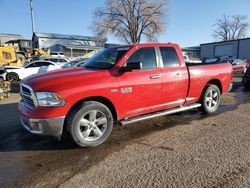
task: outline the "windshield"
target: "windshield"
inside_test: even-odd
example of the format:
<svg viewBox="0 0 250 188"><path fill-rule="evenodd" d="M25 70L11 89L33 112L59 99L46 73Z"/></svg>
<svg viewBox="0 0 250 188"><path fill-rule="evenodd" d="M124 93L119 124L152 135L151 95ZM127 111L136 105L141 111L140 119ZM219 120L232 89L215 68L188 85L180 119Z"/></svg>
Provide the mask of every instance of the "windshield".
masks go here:
<svg viewBox="0 0 250 188"><path fill-rule="evenodd" d="M105 49L98 53L88 60L83 64L83 67L97 69L108 69L112 67L125 53L126 52L128 51L130 47L118 47L114 48L109 48Z"/></svg>
<svg viewBox="0 0 250 188"><path fill-rule="evenodd" d="M65 68L70 68L79 63L79 61L71 61L67 63L62 66L63 70Z"/></svg>
<svg viewBox="0 0 250 188"><path fill-rule="evenodd" d="M31 48L31 41L27 40L20 40L20 47L23 48Z"/></svg>

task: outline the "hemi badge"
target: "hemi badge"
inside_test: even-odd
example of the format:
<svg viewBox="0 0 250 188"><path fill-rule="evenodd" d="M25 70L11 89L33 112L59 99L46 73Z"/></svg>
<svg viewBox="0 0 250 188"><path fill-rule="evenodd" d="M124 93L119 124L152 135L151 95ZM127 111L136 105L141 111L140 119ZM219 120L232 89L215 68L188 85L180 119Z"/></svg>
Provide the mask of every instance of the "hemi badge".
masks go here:
<svg viewBox="0 0 250 188"><path fill-rule="evenodd" d="M117 92L119 90L117 89L113 89L112 88L111 93Z"/></svg>

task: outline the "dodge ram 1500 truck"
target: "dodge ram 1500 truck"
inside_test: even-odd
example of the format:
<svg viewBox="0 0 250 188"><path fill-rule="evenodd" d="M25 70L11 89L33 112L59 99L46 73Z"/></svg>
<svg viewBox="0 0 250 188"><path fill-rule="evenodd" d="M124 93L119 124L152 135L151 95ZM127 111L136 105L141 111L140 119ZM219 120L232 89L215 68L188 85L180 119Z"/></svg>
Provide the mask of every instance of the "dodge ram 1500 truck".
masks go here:
<svg viewBox="0 0 250 188"><path fill-rule="evenodd" d="M178 45L170 44L139 44L109 48L105 49L86 61L83 67L54 71L24 79L21 84L21 91L22 101L18 104L20 113L22 125L30 132L35 134L52 136L60 138L63 133L68 132L76 143L83 147L97 146L104 142L109 136L112 130L114 124L123 125L145 120L156 117L179 112L195 108L199 108L204 112L210 114L216 112L220 104L220 98L222 94L230 90L232 79L232 65L227 63L223 64L204 64L200 63L192 64L185 64L182 53Z"/></svg>

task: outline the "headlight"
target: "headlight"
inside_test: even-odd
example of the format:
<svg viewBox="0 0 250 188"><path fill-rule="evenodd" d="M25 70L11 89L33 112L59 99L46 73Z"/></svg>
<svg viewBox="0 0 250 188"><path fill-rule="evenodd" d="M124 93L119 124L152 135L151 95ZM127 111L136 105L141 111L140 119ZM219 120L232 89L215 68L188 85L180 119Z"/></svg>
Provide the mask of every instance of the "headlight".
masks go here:
<svg viewBox="0 0 250 188"><path fill-rule="evenodd" d="M40 106L44 106L48 107L53 106L63 106L66 102L64 100L59 94L50 92L36 92L36 95L39 107Z"/></svg>

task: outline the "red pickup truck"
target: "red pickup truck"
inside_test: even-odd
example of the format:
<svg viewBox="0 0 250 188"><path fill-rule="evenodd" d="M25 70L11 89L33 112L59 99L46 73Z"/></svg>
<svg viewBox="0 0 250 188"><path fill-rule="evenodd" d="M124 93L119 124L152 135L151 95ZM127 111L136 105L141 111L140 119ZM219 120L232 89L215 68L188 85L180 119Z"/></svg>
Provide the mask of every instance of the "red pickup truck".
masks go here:
<svg viewBox="0 0 250 188"><path fill-rule="evenodd" d="M220 104L220 95L231 89L232 75L232 64L201 64L203 63L189 64L185 63L179 46L175 44L134 44L136 45L121 46L105 49L97 54L86 62L83 67L54 71L43 74L30 77L22 81L21 86L21 92L22 100L19 104L22 125L30 132L35 134L52 136L60 138L63 132L69 132L75 142L79 145L83 147L97 146L104 142L110 134L114 124L123 125L183 111L195 108L199 108L204 112L210 114L216 112Z"/></svg>

